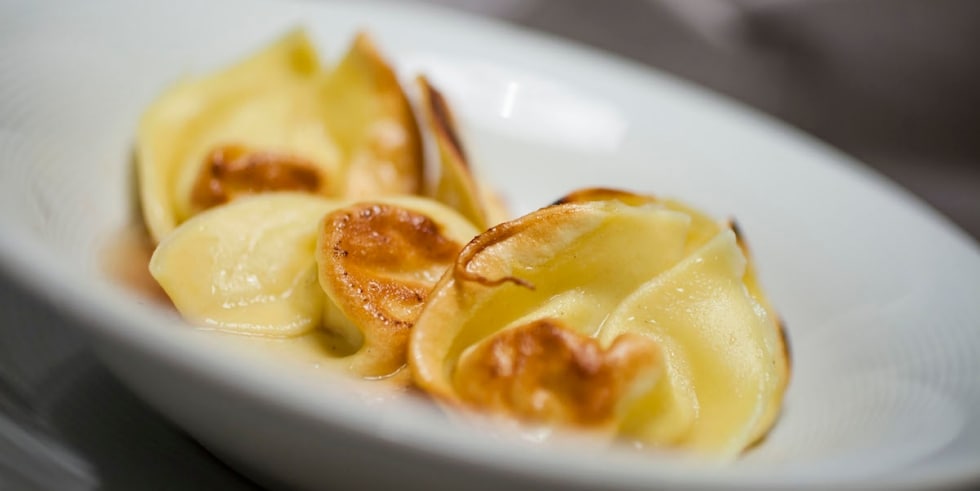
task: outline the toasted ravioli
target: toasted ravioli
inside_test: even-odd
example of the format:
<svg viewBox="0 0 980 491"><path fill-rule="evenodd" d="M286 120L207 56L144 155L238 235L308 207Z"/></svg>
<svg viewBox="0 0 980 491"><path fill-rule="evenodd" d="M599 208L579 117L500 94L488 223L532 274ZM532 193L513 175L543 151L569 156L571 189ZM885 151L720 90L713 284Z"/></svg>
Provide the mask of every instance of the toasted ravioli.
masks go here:
<svg viewBox="0 0 980 491"><path fill-rule="evenodd" d="M398 197L359 202L335 210L323 218L317 237L316 257L319 268L319 281L328 297L325 327L345 337L358 350L350 359L350 369L361 377L380 377L390 375L404 366L408 335L432 287L452 264L465 243L477 234L477 229L454 211L432 200L414 197Z"/></svg>
<svg viewBox="0 0 980 491"><path fill-rule="evenodd" d="M322 75L315 49L302 31L295 30L238 64L208 76L184 80L171 87L150 106L141 119L137 140L137 155L141 202L145 221L153 238L158 241L182 222L199 212L243 194L269 190L332 193L341 169L341 156L327 128L320 108L314 102Z"/></svg>
<svg viewBox="0 0 980 491"><path fill-rule="evenodd" d="M462 355L474 345L487 342L511 329L546 321L562 329L592 338L598 333L605 318L627 294L652 277L668 269L682 257L689 218L683 214L650 206L634 207L615 200L562 204L548 207L489 229L467 245L461 253L450 274L444 276L433 292L415 327L410 344L410 361L417 383L444 401L462 403L458 390L468 382L455 375ZM617 255L603 254L603 250L617 250Z"/></svg>
<svg viewBox="0 0 980 491"><path fill-rule="evenodd" d="M141 122L136 146L143 217L154 240L159 241L179 224L200 212L245 195L279 191L296 191L333 197L361 199L374 196L421 193L424 173L419 130L411 108L395 74L366 34L359 34L343 59L332 70L320 67L315 49L303 31L296 30L236 65L203 77L184 80L171 87L148 108Z"/></svg>
<svg viewBox="0 0 980 491"><path fill-rule="evenodd" d="M507 219L508 213L500 199L490 190L478 182L470 165L460 136L456 126L455 118L447 100L424 76L419 76L417 81L422 93L422 109L429 129L437 146L439 158L439 176L433 194L436 199L455 209L468 219L480 230L484 230Z"/></svg>
<svg viewBox="0 0 980 491"><path fill-rule="evenodd" d="M410 338L409 360L417 384L451 407L466 407L539 424L559 424L626 437L650 445L675 447L718 458L732 458L771 425L773 401L780 402L787 375L778 325L746 285L748 262L730 229L678 203L612 190L592 189L572 193L554 205L492 228L467 244L452 269L433 290Z"/></svg>
<svg viewBox="0 0 980 491"><path fill-rule="evenodd" d="M394 70L383 57L368 35L361 33L355 39L347 53L318 89L319 103L326 117L326 123L339 145L344 163L340 195L353 199L363 199L381 195L420 194L424 180L424 166L420 133L411 107Z"/></svg>

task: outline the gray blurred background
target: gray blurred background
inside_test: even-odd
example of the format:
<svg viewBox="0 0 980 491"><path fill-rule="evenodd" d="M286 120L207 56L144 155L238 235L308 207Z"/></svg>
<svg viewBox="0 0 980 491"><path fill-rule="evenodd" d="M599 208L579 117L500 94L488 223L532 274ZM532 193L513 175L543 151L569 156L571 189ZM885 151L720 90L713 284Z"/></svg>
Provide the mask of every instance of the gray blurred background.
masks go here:
<svg viewBox="0 0 980 491"><path fill-rule="evenodd" d="M770 114L866 162L938 208L975 237L980 237L980 50L980 0L524 0L410 0L434 2L530 27L611 51L727 95ZM65 328L63 319L8 282L0 291L0 490L195 490L256 491L262 488L235 473L122 387L87 349L81 335ZM17 446L30 448L36 455L56 453L55 463L24 462L8 450ZM39 435L39 439L19 439L24 431Z"/></svg>
<svg viewBox="0 0 980 491"><path fill-rule="evenodd" d="M930 203L978 239L980 233L980 0L626 0L602 2L591 0L420 0L491 16L611 51L729 96L772 115L865 162Z"/></svg>

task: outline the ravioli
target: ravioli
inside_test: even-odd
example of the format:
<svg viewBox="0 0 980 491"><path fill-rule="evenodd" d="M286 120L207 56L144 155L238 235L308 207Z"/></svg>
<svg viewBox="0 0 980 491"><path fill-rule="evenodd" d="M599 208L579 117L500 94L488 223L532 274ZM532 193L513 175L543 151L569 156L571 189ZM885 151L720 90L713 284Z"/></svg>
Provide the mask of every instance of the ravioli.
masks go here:
<svg viewBox="0 0 980 491"><path fill-rule="evenodd" d="M449 406L474 409L536 425L564 425L606 435L626 437L649 445L682 448L704 455L730 459L771 427L788 375L779 325L755 295L762 295L753 277L747 287L748 261L732 230L678 203L611 190L592 189L573 193L554 205L492 228L467 244L454 265L435 288L411 335L408 358L417 384Z"/></svg>
<svg viewBox="0 0 980 491"><path fill-rule="evenodd" d="M421 137L412 108L393 68L386 62L368 35L359 33L347 53L318 89L320 109L326 114L327 127L338 143L345 163L343 171L343 196L354 199L364 199L379 195L420 194L424 183L424 166Z"/></svg>
<svg viewBox="0 0 980 491"><path fill-rule="evenodd" d="M461 248L477 234L477 230L455 211L429 199L412 197L400 197L360 202L332 211L322 220L317 237L316 259L319 267L319 281L329 299L325 323L326 328L344 337L358 351L348 360L351 372L366 377L386 377L404 367L409 333L430 291L438 280L453 263Z"/></svg>
<svg viewBox="0 0 980 491"><path fill-rule="evenodd" d="M316 176L318 189L331 186L340 167L340 154L328 134L318 110L309 104L321 72L316 52L304 33L297 30L289 33L266 48L233 66L209 76L181 81L161 95L147 110L141 119L137 141L137 156L143 213L149 233L158 241L192 215L231 198L230 189L217 189L227 175L238 182L236 188L248 188L247 168L275 167L299 169ZM242 158L258 152L263 155Z"/></svg>
<svg viewBox="0 0 980 491"><path fill-rule="evenodd" d="M246 197L204 212L182 224L159 245L150 260L150 272L172 300L178 311L193 323L227 332L274 337L293 337L321 328L341 337L353 353L347 360L351 372L366 378L390 376L404 366L408 332L432 287L454 260L463 245L478 233L475 228L455 211L424 197L380 197L370 201L339 201L302 193L278 192Z"/></svg>
<svg viewBox="0 0 980 491"><path fill-rule="evenodd" d="M169 296L177 310L192 323L219 330L244 334L283 337L303 334L320 327L323 315L325 296L319 285L315 257L317 223L330 211L341 206L340 202L302 193L268 193L245 198L206 211L183 223L160 243L151 258L149 268L151 274Z"/></svg>
<svg viewBox="0 0 980 491"><path fill-rule="evenodd" d="M445 97L423 76L419 76L417 80L422 94L422 110L436 145L439 157L439 176L433 194L434 198L457 210L481 231L507 219L508 214L500 199L488 188L481 186L468 162L466 153L456 125L454 116Z"/></svg>
<svg viewBox="0 0 980 491"><path fill-rule="evenodd" d="M315 49L303 31L297 29L236 65L204 77L184 80L168 90L150 106L141 119L137 141L138 176L144 220L153 239L158 242L178 225L198 213L245 195L278 191L297 191L337 198L420 192L423 175L420 135L406 97L393 72L365 34L359 35L335 69L321 68Z"/></svg>

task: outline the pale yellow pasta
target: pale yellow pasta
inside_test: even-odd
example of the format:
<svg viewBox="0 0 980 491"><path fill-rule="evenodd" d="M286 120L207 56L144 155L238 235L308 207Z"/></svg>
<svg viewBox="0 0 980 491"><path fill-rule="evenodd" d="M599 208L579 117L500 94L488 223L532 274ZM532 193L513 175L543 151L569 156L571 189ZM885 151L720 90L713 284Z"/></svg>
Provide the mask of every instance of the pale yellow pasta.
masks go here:
<svg viewBox="0 0 980 491"><path fill-rule="evenodd" d="M179 312L193 323L225 331L264 336L294 336L308 332L320 326L324 307L324 294L319 285L314 255L317 225L325 214L340 206L340 202L302 193L269 193L246 198L208 210L183 223L160 243L150 261L149 270L168 295Z"/></svg>
<svg viewBox="0 0 980 491"><path fill-rule="evenodd" d="M622 436L650 445L681 448L717 458L732 458L769 429L784 388L788 371L778 323L754 295L760 294L753 276L751 289L746 285L748 261L732 230L678 203L609 190L584 190L566 197L560 203L490 229L465 247L452 270L436 286L412 333L409 358L417 383L449 406L475 409L537 425L567 425L592 432ZM526 352L541 352L535 359L526 357Z"/></svg>
<svg viewBox="0 0 980 491"><path fill-rule="evenodd" d="M172 86L149 107L141 119L137 140L137 156L141 201L145 222L152 237L158 241L182 222L204 210L232 201L239 196L274 191L300 191L337 198L414 193L420 192L424 181L420 137L409 103L392 70L365 34L359 35L335 69L321 68L315 49L303 31L292 32L236 65L203 77L186 79Z"/></svg>

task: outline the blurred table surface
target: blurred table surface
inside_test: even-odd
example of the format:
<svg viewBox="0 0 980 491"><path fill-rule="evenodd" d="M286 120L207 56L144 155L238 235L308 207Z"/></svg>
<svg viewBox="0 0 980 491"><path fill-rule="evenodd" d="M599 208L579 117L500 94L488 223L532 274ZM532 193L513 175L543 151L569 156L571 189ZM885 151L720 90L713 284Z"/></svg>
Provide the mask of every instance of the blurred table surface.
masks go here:
<svg viewBox="0 0 980 491"><path fill-rule="evenodd" d="M887 0L829 0L686 0L598 2L591 0L430 0L436 3L519 24L611 51L727 95L770 114L860 159L933 205L974 236L980 237L980 58L980 3L972 0ZM259 486L238 475L122 387L92 355L80 334L66 329L58 317L5 281L0 285L0 420L39 429L73 457L76 486L59 485L53 476L34 485L16 480L9 459L0 454L0 489L82 489L127 490L184 489L258 490Z"/></svg>

